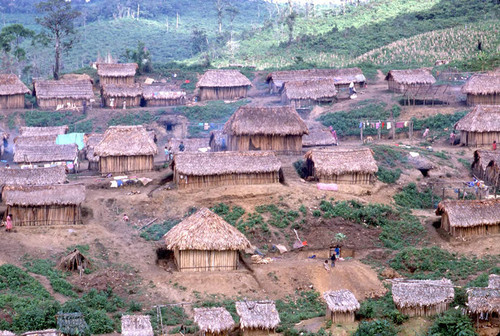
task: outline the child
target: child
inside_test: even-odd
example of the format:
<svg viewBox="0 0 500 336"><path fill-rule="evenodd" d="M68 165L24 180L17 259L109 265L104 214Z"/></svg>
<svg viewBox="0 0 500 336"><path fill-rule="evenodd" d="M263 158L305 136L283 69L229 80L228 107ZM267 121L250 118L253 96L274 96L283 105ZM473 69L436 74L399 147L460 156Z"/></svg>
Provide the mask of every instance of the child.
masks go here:
<svg viewBox="0 0 500 336"><path fill-rule="evenodd" d="M324 264L323 264L326 271L330 271L330 268L328 260L325 260Z"/></svg>

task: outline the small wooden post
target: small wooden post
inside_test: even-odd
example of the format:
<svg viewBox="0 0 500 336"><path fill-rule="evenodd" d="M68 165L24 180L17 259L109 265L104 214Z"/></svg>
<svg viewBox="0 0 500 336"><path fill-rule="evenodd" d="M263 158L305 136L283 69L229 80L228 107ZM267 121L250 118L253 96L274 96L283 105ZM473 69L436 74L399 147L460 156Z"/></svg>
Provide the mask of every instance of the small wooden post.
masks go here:
<svg viewBox="0 0 500 336"><path fill-rule="evenodd" d="M362 142L364 141L363 138L363 131L364 125L361 121L360 123L361 124L360 131L360 137Z"/></svg>

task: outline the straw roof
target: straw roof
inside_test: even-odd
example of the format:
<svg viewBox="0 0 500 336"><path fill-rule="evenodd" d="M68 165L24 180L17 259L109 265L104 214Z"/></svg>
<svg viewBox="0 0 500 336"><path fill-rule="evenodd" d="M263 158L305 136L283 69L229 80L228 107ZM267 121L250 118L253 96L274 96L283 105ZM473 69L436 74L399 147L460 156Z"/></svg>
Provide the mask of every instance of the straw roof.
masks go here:
<svg viewBox="0 0 500 336"><path fill-rule="evenodd" d="M236 310L240 318L240 325L242 329L258 329L271 330L276 328L281 321L274 301L240 301L235 303Z"/></svg>
<svg viewBox="0 0 500 336"><path fill-rule="evenodd" d="M64 80L83 80L90 81L93 85L93 80L91 76L87 74L79 74L69 73L61 76L61 79Z"/></svg>
<svg viewBox="0 0 500 336"><path fill-rule="evenodd" d="M102 95L105 97L136 97L142 95L142 86L139 84L104 84L102 87Z"/></svg>
<svg viewBox="0 0 500 336"><path fill-rule="evenodd" d="M127 156L150 155L155 155L157 152L157 147L153 140L143 126L111 126L105 132L102 140L94 149L94 155L106 157L107 156Z"/></svg>
<svg viewBox="0 0 500 336"><path fill-rule="evenodd" d="M339 312L344 313L349 312L353 312L360 309L360 305L352 292L343 288L342 290L332 291L328 291L323 294L323 298L324 298L327 304L329 310L333 312Z"/></svg>
<svg viewBox="0 0 500 336"><path fill-rule="evenodd" d="M205 333L207 332L216 334L233 329L234 321L231 315L225 308L221 307L215 307L211 308L194 308L194 322L197 323L200 330Z"/></svg>
<svg viewBox="0 0 500 336"><path fill-rule="evenodd" d="M24 169L12 169L0 168L0 185L44 185L61 184L66 181L66 177L65 168L62 166L53 166L55 167Z"/></svg>
<svg viewBox="0 0 500 336"><path fill-rule="evenodd" d="M14 144L20 146L35 146L56 144L57 135L53 134L49 135L35 136L20 136L15 138L14 140Z"/></svg>
<svg viewBox="0 0 500 336"><path fill-rule="evenodd" d="M476 105L474 109L461 119L455 124L455 129L463 131L474 132L500 132L500 105Z"/></svg>
<svg viewBox="0 0 500 336"><path fill-rule="evenodd" d="M55 329L46 329L48 330L35 331L31 331L21 334L21 336L59 336L59 334L57 330Z"/></svg>
<svg viewBox="0 0 500 336"><path fill-rule="evenodd" d="M233 87L250 86L252 85L249 79L242 74L236 70L208 70L202 75L197 84L196 87Z"/></svg>
<svg viewBox="0 0 500 336"><path fill-rule="evenodd" d="M150 320L150 316L146 315L123 315L121 318L121 336L154 336L153 329Z"/></svg>
<svg viewBox="0 0 500 336"><path fill-rule="evenodd" d="M184 153L187 152L191 152L200 153L199 149L202 148L208 148L209 146L209 138L190 138L182 139L176 138L172 138L168 140L168 145L172 147L172 152L175 153L179 153L179 149L178 149L181 142L183 142L184 146L185 146Z"/></svg>
<svg viewBox="0 0 500 336"><path fill-rule="evenodd" d="M352 82L359 83L367 81L360 68L355 67L353 68L331 69L314 69L300 70L278 71L273 72L267 75L267 82L272 80L276 86L281 86L288 81L301 81L315 79L320 79L329 78L334 80L335 84L342 85L350 84Z"/></svg>
<svg viewBox="0 0 500 336"><path fill-rule="evenodd" d="M500 289L496 288L470 288L467 290L468 298L468 309L473 313L491 313L493 312L500 313Z"/></svg>
<svg viewBox="0 0 500 336"><path fill-rule="evenodd" d="M436 214L439 215L447 214L449 221L451 227L471 227L481 225L500 225L500 200L492 199L490 200L445 200L440 202L436 210Z"/></svg>
<svg viewBox="0 0 500 336"><path fill-rule="evenodd" d="M454 299L454 290L453 285L450 280L444 278L440 280L393 280L392 291L393 300L397 306L402 308L409 307L420 307L433 305L441 303L450 302Z"/></svg>
<svg viewBox="0 0 500 336"><path fill-rule="evenodd" d="M278 172L281 167L281 163L273 152L249 151L247 152L218 152L196 153L192 152L188 153L187 152L175 154L174 161L175 168L179 174L186 175L195 175L200 176L234 174L267 173L272 172Z"/></svg>
<svg viewBox="0 0 500 336"><path fill-rule="evenodd" d="M85 199L85 186L76 184L72 185L64 184L59 185L43 186L6 186L4 189L3 198L5 199L5 203L10 206L31 206L54 205L80 205Z"/></svg>
<svg viewBox="0 0 500 336"><path fill-rule="evenodd" d="M99 160L99 156L95 155L95 146L99 144L105 136L102 134L89 134L85 145L86 147L86 156L88 161L91 162L98 162Z"/></svg>
<svg viewBox="0 0 500 336"><path fill-rule="evenodd" d="M433 76L430 70L426 69L411 69L407 70L393 70L389 71L384 80L390 80L391 78L397 83L406 85L417 84L433 84L437 81Z"/></svg>
<svg viewBox="0 0 500 336"><path fill-rule="evenodd" d="M270 135L277 136L296 135L300 136L308 133L308 129L306 125L295 109L290 106L272 107L242 106L231 116L224 126L224 133L236 136L241 135Z"/></svg>
<svg viewBox="0 0 500 336"><path fill-rule="evenodd" d="M305 154L305 158L313 161L316 173L322 175L338 175L355 172L372 173L376 173L378 169L376 162L373 156L373 152L368 148L361 148L357 149L314 149Z"/></svg>
<svg viewBox="0 0 500 336"><path fill-rule="evenodd" d="M495 274L491 274L490 273L489 278L488 288L495 288L500 289L500 275Z"/></svg>
<svg viewBox="0 0 500 336"><path fill-rule="evenodd" d="M9 331L5 330L1 331L3 330L0 330L0 336L16 336L15 334Z"/></svg>
<svg viewBox="0 0 500 336"><path fill-rule="evenodd" d="M202 208L192 215L182 221L164 235L165 242L168 249L172 250L176 249L181 250L214 250L218 251L229 250L243 250L250 247L250 243L244 235L233 226L228 223L222 218L207 208Z"/></svg>
<svg viewBox="0 0 500 336"><path fill-rule="evenodd" d="M10 95L23 94L30 93L30 90L26 86L16 75L10 74L0 74L0 95Z"/></svg>
<svg viewBox="0 0 500 336"><path fill-rule="evenodd" d="M487 75L485 74L478 74L469 78L465 84L462 88L462 92L466 94L481 95L500 94L500 74Z"/></svg>
<svg viewBox="0 0 500 336"><path fill-rule="evenodd" d="M164 85L144 85L143 88L143 95L144 99L148 100L163 99L178 99L186 97L186 92L181 90L177 88L171 87Z"/></svg>
<svg viewBox="0 0 500 336"><path fill-rule="evenodd" d="M498 151L480 150L476 150L474 153L474 164L478 163L483 171L490 165L490 163L498 165L500 164L500 152Z"/></svg>
<svg viewBox="0 0 500 336"><path fill-rule="evenodd" d="M28 127L26 126L20 127L19 132L21 136L35 136L54 135L56 136L62 134L66 134L68 130L68 126L64 126L42 127Z"/></svg>
<svg viewBox="0 0 500 336"><path fill-rule="evenodd" d="M284 84L283 93L289 99L309 99L318 100L335 97L337 95L337 91L335 87L335 82L331 77L326 79L314 79L302 81L289 81Z"/></svg>
<svg viewBox="0 0 500 336"><path fill-rule="evenodd" d="M97 75L105 77L128 77L135 76L138 65L135 63L124 63L120 64L116 63L98 63L97 66Z"/></svg>
<svg viewBox="0 0 500 336"><path fill-rule="evenodd" d="M94 97L94 95L91 82L87 80L36 80L34 83L34 89L36 97L40 99L52 99L56 98L61 99L90 99Z"/></svg>
<svg viewBox="0 0 500 336"><path fill-rule="evenodd" d="M14 163L30 163L49 162L70 161L74 161L78 155L78 148L76 144L59 145L55 144L51 145L41 145L37 146L27 145L16 145L14 149Z"/></svg>
<svg viewBox="0 0 500 336"><path fill-rule="evenodd" d="M303 136L302 143L303 147L324 146L331 146L337 144L330 131L330 130L324 127L318 122L311 122L307 124L309 134Z"/></svg>

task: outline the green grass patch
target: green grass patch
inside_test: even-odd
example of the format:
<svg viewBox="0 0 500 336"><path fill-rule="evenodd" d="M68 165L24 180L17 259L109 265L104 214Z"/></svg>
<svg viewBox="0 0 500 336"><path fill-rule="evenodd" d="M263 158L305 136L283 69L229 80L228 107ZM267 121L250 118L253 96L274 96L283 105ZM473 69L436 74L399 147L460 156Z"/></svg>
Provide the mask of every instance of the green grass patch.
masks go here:
<svg viewBox="0 0 500 336"><path fill-rule="evenodd" d="M400 206L405 208L416 209L425 209L434 208L436 203L442 199L440 197L432 193L430 188L423 191L419 191L415 183L410 183L404 187L400 192L394 195L394 199L396 204Z"/></svg>
<svg viewBox="0 0 500 336"><path fill-rule="evenodd" d="M391 291L389 291L383 296L378 298L370 299L361 302L361 306L359 310L356 314L359 318L368 319L385 319L389 320L393 323L399 325L408 320L408 316L401 314L397 309L395 305L393 300Z"/></svg>
<svg viewBox="0 0 500 336"><path fill-rule="evenodd" d="M54 291L62 294L69 297L77 297L72 284L65 280L66 276L62 271L55 269L56 264L52 261L47 259L32 259L27 256L23 256L23 265L28 271L33 273L42 275L48 278L52 287Z"/></svg>
<svg viewBox="0 0 500 336"><path fill-rule="evenodd" d="M152 241L158 241L169 231L176 225L181 221L177 220L171 219L173 220L166 220L161 223L152 225L143 230L140 234L140 237L144 238L145 240Z"/></svg>
<svg viewBox="0 0 500 336"><path fill-rule="evenodd" d="M319 293L311 290L312 291L306 291L298 292L293 296L288 296L282 300L276 300L276 307L280 315L281 322L277 329L277 332L285 332L291 330L295 324L301 321L320 316L324 316L325 307Z"/></svg>
<svg viewBox="0 0 500 336"><path fill-rule="evenodd" d="M397 182L397 181L400 177L402 172L400 168L393 169L389 169L382 167L384 166L379 166L376 175L378 179L382 182L389 184L393 184Z"/></svg>
<svg viewBox="0 0 500 336"><path fill-rule="evenodd" d="M466 115L470 111L460 111L453 114L439 114L431 116L426 118L418 119L414 117L412 118L413 126L414 131L423 130L428 127L431 131L430 135L437 138L442 137L448 137L450 132L453 128L456 123Z"/></svg>
<svg viewBox="0 0 500 336"><path fill-rule="evenodd" d="M156 120L157 116L147 111L143 112L131 113L115 116L108 121L108 126L125 125L141 125L148 124Z"/></svg>

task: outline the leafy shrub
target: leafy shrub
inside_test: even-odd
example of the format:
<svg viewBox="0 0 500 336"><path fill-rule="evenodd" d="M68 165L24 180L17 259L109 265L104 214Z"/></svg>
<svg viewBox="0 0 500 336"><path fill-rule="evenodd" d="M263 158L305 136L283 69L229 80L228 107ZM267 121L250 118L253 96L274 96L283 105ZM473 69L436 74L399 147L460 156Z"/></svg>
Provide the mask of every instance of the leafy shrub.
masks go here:
<svg viewBox="0 0 500 336"><path fill-rule="evenodd" d="M140 237L141 237L149 241L157 241L159 240L169 231L176 225L179 223L179 220L174 220L170 219L172 220L167 220L162 223L158 224L154 224L148 227L141 232Z"/></svg>
<svg viewBox="0 0 500 336"><path fill-rule="evenodd" d="M320 294L314 291L305 291L296 293L295 297L288 296L283 300L276 300L276 307L280 314L281 322L277 329L278 332L283 332L286 330L292 329L293 325L303 320L325 315L324 314L324 305L320 298Z"/></svg>
<svg viewBox="0 0 500 336"><path fill-rule="evenodd" d="M85 319L89 328L90 334L105 334L110 333L114 331L114 321L107 315L105 310L100 309L96 310L90 310L85 313Z"/></svg>
<svg viewBox="0 0 500 336"><path fill-rule="evenodd" d="M72 284L65 280L65 274L59 270L55 269L55 264L53 261L45 259L30 259L25 256L25 261L23 265L28 271L45 276L49 279L51 285L54 291L70 297L76 297L77 295L74 290Z"/></svg>
<svg viewBox="0 0 500 336"><path fill-rule="evenodd" d="M397 328L387 320L375 320L373 321L362 321L353 336L397 336L398 332Z"/></svg>
<svg viewBox="0 0 500 336"><path fill-rule="evenodd" d="M405 152L401 150L391 146L383 145L372 145L369 147L373 150L375 160L379 163L379 168L381 164L382 165L388 167L399 167L406 164L408 160Z"/></svg>
<svg viewBox="0 0 500 336"><path fill-rule="evenodd" d="M274 226L278 228L287 228L290 224L294 223L299 216L299 213L296 211L286 211L277 207L275 204L271 204L269 205L261 205L256 207L255 209L259 214L268 213L272 216L267 223Z"/></svg>
<svg viewBox="0 0 500 336"><path fill-rule="evenodd" d="M394 169L387 169L381 166L379 166L376 175L379 180L383 182L388 184L392 184L396 182L400 177L402 172L399 168L392 170Z"/></svg>
<svg viewBox="0 0 500 336"><path fill-rule="evenodd" d="M466 315L462 314L460 310L451 309L436 318L433 324L430 328L428 334L430 336L473 336L477 335L474 328L473 324L470 318Z"/></svg>
<svg viewBox="0 0 500 336"><path fill-rule="evenodd" d="M392 298L392 294L389 290L385 295L379 298L373 299L368 299L361 302L361 306L359 310L356 315L361 318L370 319L379 318L386 319L390 319L394 323L400 325L408 319L408 316L401 314L396 308Z"/></svg>
<svg viewBox="0 0 500 336"><path fill-rule="evenodd" d="M305 179L307 177L308 171L307 173L307 168L304 162L304 160L300 159L302 160L295 161L293 164L294 167L297 173L301 178Z"/></svg>
<svg viewBox="0 0 500 336"><path fill-rule="evenodd" d="M437 136L447 136L449 132L444 129L453 129L454 124L464 117L469 111L461 111L455 113L451 115L447 114L448 115L439 114L431 116L426 118L418 119L414 117L412 118L413 126L413 130L421 130L427 127Z"/></svg>
<svg viewBox="0 0 500 336"><path fill-rule="evenodd" d="M235 206L231 208L227 205L223 203L220 203L211 208L212 211L221 216L229 223L233 225L235 225L238 220L245 214L245 210L239 206Z"/></svg>
<svg viewBox="0 0 500 336"><path fill-rule="evenodd" d="M397 205L407 208L416 209L420 209L433 208L434 206L433 202L440 202L440 197L436 195L435 196L429 188L422 192L419 192L415 183L410 183L403 188L400 192L394 195L394 199Z"/></svg>
<svg viewBox="0 0 500 336"><path fill-rule="evenodd" d="M341 217L348 220L373 226L384 226L390 218L397 218L396 214L390 206L381 204L368 204L364 205L354 200L348 201L340 201L333 204L326 201L321 201L320 208L323 212L323 217L326 218Z"/></svg>

